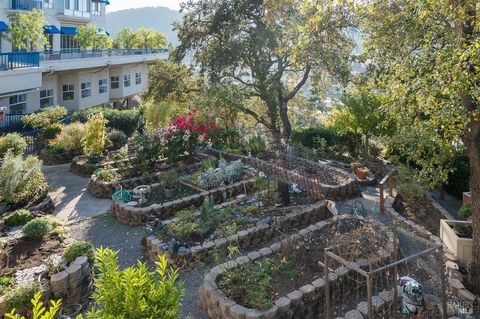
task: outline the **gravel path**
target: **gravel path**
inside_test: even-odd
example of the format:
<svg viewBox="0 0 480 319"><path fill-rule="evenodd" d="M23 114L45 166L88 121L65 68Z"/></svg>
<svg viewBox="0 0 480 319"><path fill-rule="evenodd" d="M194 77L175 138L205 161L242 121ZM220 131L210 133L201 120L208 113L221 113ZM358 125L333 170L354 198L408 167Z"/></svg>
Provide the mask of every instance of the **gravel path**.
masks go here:
<svg viewBox="0 0 480 319"><path fill-rule="evenodd" d="M457 199L446 193L445 192L444 200L440 199L440 192L437 190L435 190L430 192L431 197L441 206L448 211L449 214L456 219L459 219L458 213L459 209L463 206L462 201Z"/></svg>

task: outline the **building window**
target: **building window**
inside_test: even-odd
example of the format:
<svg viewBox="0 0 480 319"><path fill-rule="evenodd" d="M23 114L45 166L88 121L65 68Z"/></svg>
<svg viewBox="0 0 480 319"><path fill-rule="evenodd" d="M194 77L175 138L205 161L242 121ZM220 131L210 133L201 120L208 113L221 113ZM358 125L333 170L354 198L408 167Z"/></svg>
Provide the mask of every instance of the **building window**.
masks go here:
<svg viewBox="0 0 480 319"><path fill-rule="evenodd" d="M71 84L67 85L63 85L63 90L62 88L63 94L63 100L65 101L70 100L74 100L74 84Z"/></svg>
<svg viewBox="0 0 480 319"><path fill-rule="evenodd" d="M74 0L74 10L79 11L80 9L80 0Z"/></svg>
<svg viewBox="0 0 480 319"><path fill-rule="evenodd" d="M128 75L124 75L124 87L130 87L131 83L131 78L130 74L126 74Z"/></svg>
<svg viewBox="0 0 480 319"><path fill-rule="evenodd" d="M101 3L99 2L94 2L93 5L92 15L99 16L101 16Z"/></svg>
<svg viewBox="0 0 480 319"><path fill-rule="evenodd" d="M65 9L70 9L71 8L70 4L70 0L65 0Z"/></svg>
<svg viewBox="0 0 480 319"><path fill-rule="evenodd" d="M53 7L53 0L44 0L43 7L43 8L47 8L52 9Z"/></svg>
<svg viewBox="0 0 480 319"><path fill-rule="evenodd" d="M41 90L40 93L40 107L42 108L49 107L54 105L54 93L53 89L48 89L46 90Z"/></svg>
<svg viewBox="0 0 480 319"><path fill-rule="evenodd" d="M107 79L101 79L103 80L99 80L99 94L101 94L106 93L108 89L107 84Z"/></svg>
<svg viewBox="0 0 480 319"><path fill-rule="evenodd" d="M111 89L118 89L120 87L119 83L120 79L119 81L119 76L111 76L111 80L110 78L111 84Z"/></svg>
<svg viewBox="0 0 480 319"><path fill-rule="evenodd" d="M142 83L142 80L141 73L136 73L135 76L135 81L136 85L138 85Z"/></svg>
<svg viewBox="0 0 480 319"><path fill-rule="evenodd" d="M78 42L73 35L62 35L61 38L61 49L67 51L71 51L79 48Z"/></svg>
<svg viewBox="0 0 480 319"><path fill-rule="evenodd" d="M86 98L91 96L91 82L85 82L81 84L81 98Z"/></svg>
<svg viewBox="0 0 480 319"><path fill-rule="evenodd" d="M26 113L26 94L18 94L20 95L15 95L10 97L9 100L10 114L22 114Z"/></svg>

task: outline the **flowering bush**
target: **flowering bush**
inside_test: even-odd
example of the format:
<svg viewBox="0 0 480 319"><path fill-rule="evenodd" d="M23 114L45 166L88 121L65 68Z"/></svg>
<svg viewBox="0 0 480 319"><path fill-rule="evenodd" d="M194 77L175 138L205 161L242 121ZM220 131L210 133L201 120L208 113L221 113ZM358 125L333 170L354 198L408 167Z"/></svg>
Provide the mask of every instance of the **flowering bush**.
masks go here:
<svg viewBox="0 0 480 319"><path fill-rule="evenodd" d="M171 163L175 163L186 157L193 155L197 146L206 144L209 140L209 134L213 131L218 130L218 127L214 124L208 124L199 122L196 117L198 111L194 110L186 116L178 116L172 119L170 126L165 129L159 129L157 132L162 148L162 155Z"/></svg>

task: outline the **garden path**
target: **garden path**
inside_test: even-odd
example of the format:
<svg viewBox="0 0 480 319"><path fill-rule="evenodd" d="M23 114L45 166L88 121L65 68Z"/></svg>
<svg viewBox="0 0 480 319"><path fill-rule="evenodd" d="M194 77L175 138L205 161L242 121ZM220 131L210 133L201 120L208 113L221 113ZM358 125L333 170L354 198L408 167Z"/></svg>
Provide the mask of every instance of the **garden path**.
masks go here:
<svg viewBox="0 0 480 319"><path fill-rule="evenodd" d="M100 199L96 198L86 191L89 178L81 177L77 176L70 172L70 164L50 166L43 166L43 171L49 184L54 189L49 193L55 204L54 216L64 223L68 223L90 217L101 215L106 213L110 207L111 203L110 199Z"/></svg>
<svg viewBox="0 0 480 319"><path fill-rule="evenodd" d="M440 193L438 190L434 190L429 193L432 198L442 207L447 210L447 211L452 217L456 219L460 219L458 215L459 210L462 206L462 201L446 193L445 192L444 199L440 199Z"/></svg>

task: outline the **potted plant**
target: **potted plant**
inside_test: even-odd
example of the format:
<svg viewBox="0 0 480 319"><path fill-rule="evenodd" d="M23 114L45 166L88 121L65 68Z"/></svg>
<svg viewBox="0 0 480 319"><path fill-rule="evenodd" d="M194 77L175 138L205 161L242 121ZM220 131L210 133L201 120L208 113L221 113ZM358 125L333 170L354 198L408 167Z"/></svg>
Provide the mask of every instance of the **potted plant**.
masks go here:
<svg viewBox="0 0 480 319"><path fill-rule="evenodd" d="M466 265L472 261L472 249L473 245L472 230L472 223L468 221L446 220L440 220L440 237L446 246L452 251L453 251L455 256L459 258L460 261Z"/></svg>
<svg viewBox="0 0 480 319"><path fill-rule="evenodd" d="M86 124L85 135L83 141L84 152L88 157L89 162L93 164L97 164L101 161L105 146L106 139L105 130L105 126L106 122L103 113L98 113L93 115L92 115Z"/></svg>
<svg viewBox="0 0 480 319"><path fill-rule="evenodd" d="M177 184L177 177L175 173L171 172L167 173L164 173L161 178L164 189L164 193L166 198L172 198L175 194L175 188Z"/></svg>
<svg viewBox="0 0 480 319"><path fill-rule="evenodd" d="M369 173L369 169L365 167L358 167L355 172L359 180L365 180L367 177Z"/></svg>

